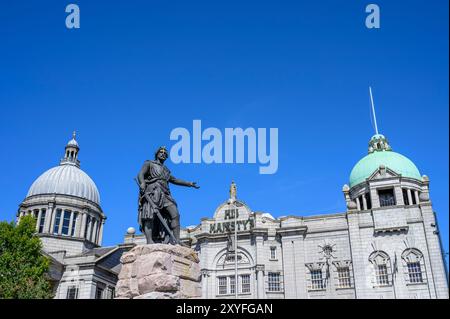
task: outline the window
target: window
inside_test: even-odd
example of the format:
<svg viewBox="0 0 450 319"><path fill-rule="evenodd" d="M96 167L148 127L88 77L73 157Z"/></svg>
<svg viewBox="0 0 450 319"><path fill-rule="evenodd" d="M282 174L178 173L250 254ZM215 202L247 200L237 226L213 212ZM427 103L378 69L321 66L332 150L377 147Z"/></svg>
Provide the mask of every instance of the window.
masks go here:
<svg viewBox="0 0 450 319"><path fill-rule="evenodd" d="M41 213L41 216L39 222L38 220L39 224L39 227L38 232L41 233L43 232L45 223L46 210L44 208Z"/></svg>
<svg viewBox="0 0 450 319"><path fill-rule="evenodd" d="M420 262L410 262L406 264L408 269L409 279L410 283L422 283L423 281L422 273L421 268Z"/></svg>
<svg viewBox="0 0 450 319"><path fill-rule="evenodd" d="M67 235L69 234L70 218L71 212L66 210L65 212L64 210L63 221L62 230L62 234Z"/></svg>
<svg viewBox="0 0 450 319"><path fill-rule="evenodd" d="M311 288L314 290L318 290L325 289L325 285L322 274L322 270L321 269L311 270Z"/></svg>
<svg viewBox="0 0 450 319"><path fill-rule="evenodd" d="M229 277L230 279L230 294L235 294L236 290L235 280L235 276L231 276Z"/></svg>
<svg viewBox="0 0 450 319"><path fill-rule="evenodd" d="M408 195L408 190L406 189L402 189L404 204L405 205L410 205Z"/></svg>
<svg viewBox="0 0 450 319"><path fill-rule="evenodd" d="M86 219L86 224L84 234L84 238L88 239L87 238L88 226L91 220L91 217L88 215Z"/></svg>
<svg viewBox="0 0 450 319"><path fill-rule="evenodd" d="M61 219L62 210L61 209L57 209L55 218L54 227L53 233L56 234L60 233L59 232L59 227Z"/></svg>
<svg viewBox="0 0 450 319"><path fill-rule="evenodd" d="M94 299L103 299L103 293L104 289L100 287L97 287L96 290L96 298Z"/></svg>
<svg viewBox="0 0 450 319"><path fill-rule="evenodd" d="M338 267L337 270L338 276L339 288L350 288L351 286L350 274L350 270L349 267Z"/></svg>
<svg viewBox="0 0 450 319"><path fill-rule="evenodd" d="M270 258L271 260L275 260L277 259L276 256L276 247L270 247Z"/></svg>
<svg viewBox="0 0 450 319"><path fill-rule="evenodd" d="M268 275L268 291L271 292L277 292L281 291L280 277L280 273L269 272Z"/></svg>
<svg viewBox="0 0 450 319"><path fill-rule="evenodd" d="M223 295L227 294L227 277L218 277L218 293L219 295Z"/></svg>
<svg viewBox="0 0 450 319"><path fill-rule="evenodd" d="M414 248L407 248L402 254L402 259L404 260L403 267L404 267L405 279L407 283L422 283L426 281L426 272L421 272L424 267L423 260L423 255L418 249Z"/></svg>
<svg viewBox="0 0 450 319"><path fill-rule="evenodd" d="M95 235L94 230L96 220L97 219L93 218L91 220L91 227L89 236L89 240L92 241L94 240L93 235Z"/></svg>
<svg viewBox="0 0 450 319"><path fill-rule="evenodd" d="M78 288L75 286L70 286L69 288L68 286L67 292L66 299L77 299L78 297Z"/></svg>
<svg viewBox="0 0 450 319"><path fill-rule="evenodd" d="M250 275L248 274L244 274L246 275L241 275L241 292L244 293L249 293L251 292L250 281Z"/></svg>
<svg viewBox="0 0 450 319"><path fill-rule="evenodd" d="M365 196L367 205L367 209L371 209L372 208L371 201L370 193L365 193Z"/></svg>
<svg viewBox="0 0 450 319"><path fill-rule="evenodd" d="M73 214L73 219L72 226L70 234L72 236L76 235L75 234L75 228L77 220L78 214L79 213L75 212Z"/></svg>
<svg viewBox="0 0 450 319"><path fill-rule="evenodd" d="M379 190L378 193L381 207L392 206L396 205L394 193L394 190L392 189L386 189L384 190Z"/></svg>
<svg viewBox="0 0 450 319"><path fill-rule="evenodd" d="M379 286L389 285L389 279L387 265L385 264L378 264L380 265L376 265L376 281Z"/></svg>
<svg viewBox="0 0 450 319"><path fill-rule="evenodd" d="M106 298L109 299L114 299L115 295L115 289L112 287L108 287L107 290L107 294Z"/></svg>
<svg viewBox="0 0 450 319"><path fill-rule="evenodd" d="M411 197L412 201L412 205L415 205L419 203L416 202L415 191L413 190L411 190L411 195L412 195Z"/></svg>

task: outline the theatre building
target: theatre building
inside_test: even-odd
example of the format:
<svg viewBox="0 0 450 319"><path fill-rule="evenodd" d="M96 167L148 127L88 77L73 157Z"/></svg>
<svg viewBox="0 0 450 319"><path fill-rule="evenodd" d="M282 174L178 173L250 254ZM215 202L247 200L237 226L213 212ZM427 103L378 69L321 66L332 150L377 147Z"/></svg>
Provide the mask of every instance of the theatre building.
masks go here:
<svg viewBox="0 0 450 319"><path fill-rule="evenodd" d="M205 213L199 224L182 230L182 242L197 251L200 259L203 298L236 298L259 298L264 299L287 298L301 299L314 298L416 298L423 299L448 298L448 281L437 222L431 201L428 176L420 174L418 168L406 157L393 151L384 135L377 134L370 139L367 155L356 163L342 189L346 210L333 214L310 216L297 215L274 218L270 214L254 211L237 194L237 187L233 182L230 190L215 212ZM94 183L79 167L77 156L79 147L74 138L67 146L61 165L46 172L32 185L18 212L18 219L25 214L34 214L38 221L36 229L44 244L44 250L52 259L56 298L112 298L120 266L119 259L122 253L137 244L145 243L145 237L129 227L122 244L110 247L101 247L103 227L106 217L100 206L100 197Z"/></svg>

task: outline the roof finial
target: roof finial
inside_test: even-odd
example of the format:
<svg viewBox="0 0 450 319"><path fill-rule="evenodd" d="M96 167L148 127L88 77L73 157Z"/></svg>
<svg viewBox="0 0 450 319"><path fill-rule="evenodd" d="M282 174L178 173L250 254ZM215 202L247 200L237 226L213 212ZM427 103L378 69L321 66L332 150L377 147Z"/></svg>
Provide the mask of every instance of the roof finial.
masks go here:
<svg viewBox="0 0 450 319"><path fill-rule="evenodd" d="M76 132L74 129L73 134L73 138L75 141L76 137Z"/></svg>
<svg viewBox="0 0 450 319"><path fill-rule="evenodd" d="M231 199L235 200L237 195L237 189L236 185L233 180L230 186L230 199Z"/></svg>
<svg viewBox="0 0 450 319"><path fill-rule="evenodd" d="M371 102L372 112L374 120L375 132L377 136L379 134L377 124L375 109L373 99L372 90L370 86L369 85L369 90Z"/></svg>

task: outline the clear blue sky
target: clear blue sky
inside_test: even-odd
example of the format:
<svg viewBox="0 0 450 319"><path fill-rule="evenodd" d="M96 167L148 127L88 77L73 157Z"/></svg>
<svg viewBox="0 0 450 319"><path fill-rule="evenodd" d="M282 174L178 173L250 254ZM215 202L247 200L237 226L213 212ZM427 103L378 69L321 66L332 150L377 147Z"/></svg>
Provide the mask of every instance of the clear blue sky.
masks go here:
<svg viewBox="0 0 450 319"><path fill-rule="evenodd" d="M197 181L201 186L199 190L171 187L180 208L182 226L198 224L201 217L211 217L216 207L227 198L230 181L234 179L238 186L238 196L254 210L268 212L276 217L289 214L304 215L345 212L342 189L354 164L367 153L367 143L373 132L370 117L368 86L373 85L380 131L388 137L394 150L412 159L423 174L430 176L432 201L438 216L444 248L448 251L449 180L448 1L374 1L381 7L381 30L365 29L365 7L371 1L147 1L75 1L81 8L81 30L65 29L65 7L70 1L2 1L0 13L0 220L12 220L30 185L44 171L57 164L74 128L78 131L81 166L95 181L101 193L102 206L108 217L104 235L104 245L121 243L127 227L136 225L137 188L133 180L145 159L151 159L158 145L174 145L168 138L172 129L179 126L190 128L194 119L201 119L204 126L224 127L279 127L279 171L273 175L259 175L256 165L168 164L176 177Z"/></svg>

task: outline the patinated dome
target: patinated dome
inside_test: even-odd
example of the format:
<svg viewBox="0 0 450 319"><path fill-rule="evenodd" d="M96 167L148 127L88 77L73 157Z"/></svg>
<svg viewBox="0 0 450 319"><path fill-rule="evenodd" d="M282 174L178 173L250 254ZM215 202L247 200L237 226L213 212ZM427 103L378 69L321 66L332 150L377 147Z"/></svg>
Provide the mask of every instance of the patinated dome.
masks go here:
<svg viewBox="0 0 450 319"><path fill-rule="evenodd" d="M422 179L418 169L412 161L406 157L396 152L392 151L386 138L382 134L374 135L369 142L369 154L362 158L353 168L350 175L350 188L365 181L369 177L382 165L403 176L416 179L420 181Z"/></svg>

